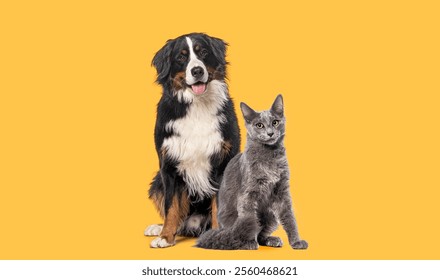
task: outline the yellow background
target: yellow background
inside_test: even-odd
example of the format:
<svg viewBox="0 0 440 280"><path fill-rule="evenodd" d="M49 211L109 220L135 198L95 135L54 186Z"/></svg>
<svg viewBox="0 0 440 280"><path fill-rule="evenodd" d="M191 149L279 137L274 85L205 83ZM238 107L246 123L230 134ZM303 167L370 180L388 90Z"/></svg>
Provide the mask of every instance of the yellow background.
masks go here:
<svg viewBox="0 0 440 280"><path fill-rule="evenodd" d="M439 37L440 13L438 1L220 1L45 1L1 1L0 10L0 259L440 259L439 199L440 193L439 79L440 75ZM300 233L311 244L307 251L295 251L286 245L281 249L268 248L247 252L221 252L193 248L194 239L180 240L177 246L163 250L149 249L150 238L142 236L145 227L160 220L147 196L148 186L158 166L153 140L156 105L160 97L160 87L154 84L155 70L149 65L154 54L169 38L194 31L203 32L222 38L230 44L228 51L230 92L236 104L243 100L257 110L267 109L278 93L283 93L288 123L286 143L292 175L292 191ZM286 242L286 234L280 229L278 233ZM241 113L237 111L242 129Z"/></svg>

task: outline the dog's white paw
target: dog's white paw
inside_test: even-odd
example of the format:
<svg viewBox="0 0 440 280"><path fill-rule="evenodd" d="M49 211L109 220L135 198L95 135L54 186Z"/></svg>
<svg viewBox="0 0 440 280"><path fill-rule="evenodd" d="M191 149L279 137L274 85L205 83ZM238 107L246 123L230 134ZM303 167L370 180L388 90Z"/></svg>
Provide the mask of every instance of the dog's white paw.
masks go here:
<svg viewBox="0 0 440 280"><path fill-rule="evenodd" d="M145 229L144 234L146 236L159 236L162 230L163 226L163 225L158 224L154 224L149 226Z"/></svg>
<svg viewBox="0 0 440 280"><path fill-rule="evenodd" d="M166 241L167 240L161 237L157 237L159 238L155 238L150 244L150 247L153 248L163 248L170 247L175 245L175 243L171 243L171 244Z"/></svg>

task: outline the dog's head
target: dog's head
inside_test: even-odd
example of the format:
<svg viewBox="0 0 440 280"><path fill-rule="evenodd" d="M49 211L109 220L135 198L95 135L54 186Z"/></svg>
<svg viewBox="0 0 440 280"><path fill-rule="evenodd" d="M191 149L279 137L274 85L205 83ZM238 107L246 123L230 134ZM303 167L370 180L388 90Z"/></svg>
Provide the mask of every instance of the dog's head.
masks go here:
<svg viewBox="0 0 440 280"><path fill-rule="evenodd" d="M203 95L206 91L208 85L211 81L216 80L224 81L225 77L226 65L225 54L227 44L220 39L212 37L202 33L191 33L168 41L156 54L153 59L152 64L157 68L157 82L175 93L179 91L188 89L194 95Z"/></svg>

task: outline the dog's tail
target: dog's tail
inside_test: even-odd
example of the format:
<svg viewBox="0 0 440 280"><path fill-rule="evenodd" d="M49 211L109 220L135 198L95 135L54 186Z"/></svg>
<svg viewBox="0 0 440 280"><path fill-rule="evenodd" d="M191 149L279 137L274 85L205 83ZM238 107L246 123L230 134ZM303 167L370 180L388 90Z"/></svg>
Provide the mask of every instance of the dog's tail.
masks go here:
<svg viewBox="0 0 440 280"><path fill-rule="evenodd" d="M208 249L231 250L246 250L257 249L258 245L256 241L256 234L258 231L258 226L253 218L248 218L246 219L240 219L240 222L236 222L231 228L223 228L214 230L210 230L201 235L196 243L196 247Z"/></svg>

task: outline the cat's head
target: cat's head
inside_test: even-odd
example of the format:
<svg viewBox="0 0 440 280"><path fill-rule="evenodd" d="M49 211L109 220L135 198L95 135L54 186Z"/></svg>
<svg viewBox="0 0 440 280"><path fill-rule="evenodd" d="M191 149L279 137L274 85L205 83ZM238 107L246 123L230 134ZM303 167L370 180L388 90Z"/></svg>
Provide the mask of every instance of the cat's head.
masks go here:
<svg viewBox="0 0 440 280"><path fill-rule="evenodd" d="M248 136L253 140L258 142L262 144L271 145L276 144L285 133L285 122L283 100L282 96L278 95L275 100L272 106L269 110L258 112L255 111L243 102L240 105L245 121Z"/></svg>

